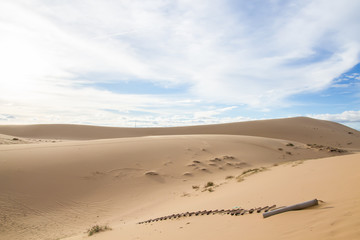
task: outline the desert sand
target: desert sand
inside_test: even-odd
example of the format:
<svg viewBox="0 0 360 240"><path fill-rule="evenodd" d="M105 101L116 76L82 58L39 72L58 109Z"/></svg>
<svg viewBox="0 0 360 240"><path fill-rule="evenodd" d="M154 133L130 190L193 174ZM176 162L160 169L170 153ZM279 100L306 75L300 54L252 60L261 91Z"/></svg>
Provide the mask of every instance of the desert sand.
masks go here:
<svg viewBox="0 0 360 240"><path fill-rule="evenodd" d="M358 187L360 180L360 132L337 123L301 117L214 125L170 128L117 128L74 125L0 125L0 239L190 239L360 239L360 191ZM256 213L233 216L224 214L189 216L143 224L137 224L143 221L173 214L204 210L243 208L248 209L276 204L279 208L315 198L322 200L318 206L298 211L287 212L264 219L261 213ZM87 230L96 225L107 226L112 229L89 236Z"/></svg>

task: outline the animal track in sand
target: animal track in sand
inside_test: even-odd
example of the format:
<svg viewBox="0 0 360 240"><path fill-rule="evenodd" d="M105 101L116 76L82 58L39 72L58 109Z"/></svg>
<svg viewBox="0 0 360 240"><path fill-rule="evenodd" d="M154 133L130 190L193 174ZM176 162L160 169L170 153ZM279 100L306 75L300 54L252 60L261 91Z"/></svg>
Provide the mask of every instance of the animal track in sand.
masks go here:
<svg viewBox="0 0 360 240"><path fill-rule="evenodd" d="M168 161L168 162L163 163L163 167L164 166L172 165L174 163L172 161Z"/></svg>
<svg viewBox="0 0 360 240"><path fill-rule="evenodd" d="M98 170L93 172L86 176L80 178L82 178L86 180L92 180L99 179L107 177L110 177L118 179L118 178L129 177L136 175L141 175L141 172L145 170L141 168L120 168L118 169L114 169L104 172L106 171L100 171Z"/></svg>
<svg viewBox="0 0 360 240"><path fill-rule="evenodd" d="M212 162L222 161L223 160L219 158L215 158L213 159L208 160Z"/></svg>
<svg viewBox="0 0 360 240"><path fill-rule="evenodd" d="M152 176L157 176L160 174L155 171L149 171L145 173L145 175Z"/></svg>

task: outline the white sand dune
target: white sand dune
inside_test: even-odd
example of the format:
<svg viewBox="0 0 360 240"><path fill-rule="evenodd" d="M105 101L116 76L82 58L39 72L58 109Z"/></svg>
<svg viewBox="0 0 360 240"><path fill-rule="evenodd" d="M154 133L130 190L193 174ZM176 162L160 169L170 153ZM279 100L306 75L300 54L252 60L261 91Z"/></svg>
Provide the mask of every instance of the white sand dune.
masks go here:
<svg viewBox="0 0 360 240"><path fill-rule="evenodd" d="M236 239L240 235L245 239L262 239L266 236L285 239L356 239L359 227L360 192L356 186L360 179L359 166L360 132L335 123L305 118L293 118L217 125L174 128L136 129L65 125L0 126L0 134L11 141L0 146L0 239L87 239L86 230L95 224L108 225L114 230L90 236L94 239L211 239L223 238ZM248 208L272 204L289 205L313 198L323 199L325 203L316 208L283 214L266 219L257 214L236 217L215 215L191 217L140 225L136 222L176 213L209 209L231 208L237 206ZM248 169L262 170L256 174L247 176L240 182L230 176L238 176ZM13 137L35 140L26 144L11 144ZM203 186L210 181L215 184L211 192ZM65 139L73 141L54 142L48 139ZM338 149L347 149L346 153Z"/></svg>

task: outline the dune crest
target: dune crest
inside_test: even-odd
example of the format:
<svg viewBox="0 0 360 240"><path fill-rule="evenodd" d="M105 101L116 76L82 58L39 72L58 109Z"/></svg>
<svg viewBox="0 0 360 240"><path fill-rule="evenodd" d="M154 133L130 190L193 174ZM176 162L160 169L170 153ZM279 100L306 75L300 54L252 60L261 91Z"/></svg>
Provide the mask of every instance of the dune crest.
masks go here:
<svg viewBox="0 0 360 240"><path fill-rule="evenodd" d="M221 124L180 127L152 128L132 128L104 127L81 125L51 124L31 125L0 125L0 133L19 137L51 139L82 140L133 137L171 135L215 134L230 135L241 135L265 137L290 140L305 143L314 144L313 143L336 147L345 147L360 148L360 132L340 124L333 122L303 117L296 117L293 118L266 120Z"/></svg>

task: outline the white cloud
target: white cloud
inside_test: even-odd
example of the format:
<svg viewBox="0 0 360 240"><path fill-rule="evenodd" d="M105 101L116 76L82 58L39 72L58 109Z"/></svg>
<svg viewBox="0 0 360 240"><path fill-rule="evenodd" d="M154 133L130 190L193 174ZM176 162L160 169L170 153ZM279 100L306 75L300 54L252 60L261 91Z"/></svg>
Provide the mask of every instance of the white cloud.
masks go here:
<svg viewBox="0 0 360 240"><path fill-rule="evenodd" d="M20 116L47 119L51 116L59 121L85 121L94 116L101 116L97 122L104 122L110 113L105 113L100 109L115 109L125 113L130 110L140 110L159 115L166 111L176 115L184 111L194 115L212 117L217 116L217 110L211 111L196 108L199 103L213 105L217 103L232 105L245 105L264 110L283 105L286 97L306 91L316 91L327 87L334 78L359 62L360 48L360 18L358 13L360 2L356 0L332 1L319 0L315 1L263 1L256 5L247 1L193 1L185 0L173 1L167 0L137 1L95 0L83 1L77 0L51 1L29 0L0 1L0 67L0 113ZM188 92L180 96L158 95L122 95L85 87L83 83L99 83L113 80L120 81L144 80L157 83L163 86L176 86L181 83L189 86ZM86 77L95 73L99 76L106 74L112 77Z"/></svg>
<svg viewBox="0 0 360 240"><path fill-rule="evenodd" d="M341 123L355 129L360 130L360 111L344 111L344 112L336 114L323 114L307 115L310 117L319 119L324 120L332 121Z"/></svg>
<svg viewBox="0 0 360 240"><path fill-rule="evenodd" d="M220 114L230 110L238 108L235 106L231 106L233 107L227 107L223 108L215 109L204 111L199 111L194 113L194 118L197 119L208 119L213 118Z"/></svg>
<svg viewBox="0 0 360 240"><path fill-rule="evenodd" d="M346 123L355 122L359 122L360 124L360 111L344 111L344 112L337 114L323 114L309 115L312 117L320 119L333 121L338 122Z"/></svg>

